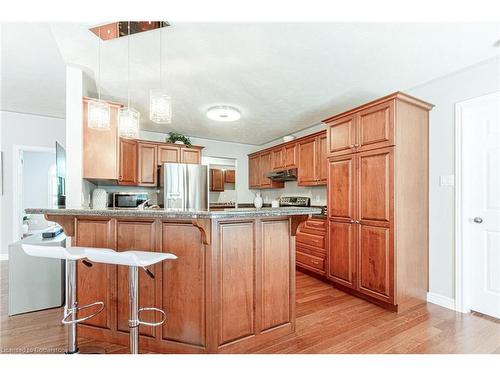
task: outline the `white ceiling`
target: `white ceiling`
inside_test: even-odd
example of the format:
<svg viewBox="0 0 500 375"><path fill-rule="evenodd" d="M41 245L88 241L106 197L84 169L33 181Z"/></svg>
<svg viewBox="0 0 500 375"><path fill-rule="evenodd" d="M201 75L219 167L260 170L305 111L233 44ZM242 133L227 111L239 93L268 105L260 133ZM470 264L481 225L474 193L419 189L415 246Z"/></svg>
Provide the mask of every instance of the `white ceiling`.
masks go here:
<svg viewBox="0 0 500 375"><path fill-rule="evenodd" d="M1 59L1 77L0 81L1 99L1 110L42 115L63 118L65 117L65 65L51 31L49 24L37 23L1 23L1 47L0 51Z"/></svg>
<svg viewBox="0 0 500 375"><path fill-rule="evenodd" d="M163 54L164 86L170 90L173 100L173 123L161 126L148 121L148 89L159 87L159 31L137 34L130 37L131 59L131 105L142 113L141 129L161 132L176 131L192 136L254 144L261 144L317 123L329 116L364 102L397 90L403 90L469 66L498 54L499 49L492 46L500 37L498 24L410 24L300 23L174 23L163 31ZM2 60L2 86L6 108L27 108L22 112L36 112L52 115L64 115L64 63L80 65L91 75L97 71L97 38L87 30L89 24L50 24L51 35L47 25L9 26L4 28ZM103 98L127 103L127 37L102 43L101 84ZM230 105L241 109L242 119L232 123L219 123L205 117L206 110L213 105Z"/></svg>

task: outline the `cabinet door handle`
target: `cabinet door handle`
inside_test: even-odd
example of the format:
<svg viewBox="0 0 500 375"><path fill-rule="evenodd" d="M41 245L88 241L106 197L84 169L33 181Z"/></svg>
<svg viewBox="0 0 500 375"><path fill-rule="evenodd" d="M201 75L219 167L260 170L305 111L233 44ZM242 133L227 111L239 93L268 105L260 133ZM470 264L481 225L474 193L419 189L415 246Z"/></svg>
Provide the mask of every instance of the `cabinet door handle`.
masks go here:
<svg viewBox="0 0 500 375"><path fill-rule="evenodd" d="M355 223L360 224L360 221L358 220L356 220Z"/></svg>
<svg viewBox="0 0 500 375"><path fill-rule="evenodd" d="M355 223L357 221L353 220L350 220L350 223Z"/></svg>
<svg viewBox="0 0 500 375"><path fill-rule="evenodd" d="M354 148L355 146L356 145L353 144L349 145L349 148Z"/></svg>
<svg viewBox="0 0 500 375"><path fill-rule="evenodd" d="M354 144L354 148L355 146L356 148L360 146L359 144Z"/></svg>
<svg viewBox="0 0 500 375"><path fill-rule="evenodd" d="M312 260L312 262L311 260L312 264L319 265L319 262L317 261Z"/></svg>

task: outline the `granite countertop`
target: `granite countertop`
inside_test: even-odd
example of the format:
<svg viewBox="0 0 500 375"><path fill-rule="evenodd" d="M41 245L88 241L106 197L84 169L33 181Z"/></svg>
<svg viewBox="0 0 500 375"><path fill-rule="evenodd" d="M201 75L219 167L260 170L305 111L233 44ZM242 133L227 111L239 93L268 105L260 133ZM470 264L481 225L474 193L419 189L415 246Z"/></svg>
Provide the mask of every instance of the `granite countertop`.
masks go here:
<svg viewBox="0 0 500 375"><path fill-rule="evenodd" d="M111 208L105 209L93 209L80 207L82 208L66 208L62 209L54 208L29 208L25 210L27 214L41 214L71 216L101 216L124 217L142 217L182 219L213 218L263 217L276 216L314 215L321 213L321 208L315 207L281 207L277 208L265 207L259 209L255 208L232 208L221 210L199 210L167 209L146 209L142 210L134 209L115 209Z"/></svg>

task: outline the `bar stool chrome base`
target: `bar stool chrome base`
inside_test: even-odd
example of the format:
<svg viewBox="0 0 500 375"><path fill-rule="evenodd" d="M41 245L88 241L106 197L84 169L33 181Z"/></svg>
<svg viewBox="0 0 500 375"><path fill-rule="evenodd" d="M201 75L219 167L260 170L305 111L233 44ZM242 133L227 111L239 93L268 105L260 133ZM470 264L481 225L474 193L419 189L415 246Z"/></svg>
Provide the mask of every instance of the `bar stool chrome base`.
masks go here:
<svg viewBox="0 0 500 375"><path fill-rule="evenodd" d="M25 253L32 256L60 259L65 261L65 301L64 314L61 323L68 326L67 341L67 347L66 354L76 354L80 353L77 340L77 324L85 321L99 314L105 307L103 302L99 301L79 307L76 297L76 265L78 260L82 260L86 266L90 267L93 265L84 259L86 257L85 248L72 248L54 247L35 245L31 245L23 244L22 247ZM81 318L77 318L77 312L90 308L98 306L97 310L90 314Z"/></svg>
<svg viewBox="0 0 500 375"><path fill-rule="evenodd" d="M139 344L139 326L143 325L155 327L163 324L166 320L166 313L162 310L154 307L138 308L139 295L138 292L139 287L138 266L129 266L129 334L130 350L131 354L139 354L138 348ZM161 321L157 322L147 322L139 320L139 316L142 311L152 311L159 312L163 317ZM147 274L154 279L154 275L148 270Z"/></svg>
<svg viewBox="0 0 500 375"><path fill-rule="evenodd" d="M178 258L174 254L145 251L130 251L118 252L110 250L100 249L88 249L86 253L89 260L93 262L129 266L129 332L130 354L139 354L139 329L140 325L155 327L163 324L166 319L166 315L164 311L160 309L152 307L139 308L139 283L138 270L140 266L146 273L150 277L154 279L154 275L147 267L165 260ZM152 311L159 312L163 317L161 321L155 322L151 322L141 321L139 316L142 311Z"/></svg>

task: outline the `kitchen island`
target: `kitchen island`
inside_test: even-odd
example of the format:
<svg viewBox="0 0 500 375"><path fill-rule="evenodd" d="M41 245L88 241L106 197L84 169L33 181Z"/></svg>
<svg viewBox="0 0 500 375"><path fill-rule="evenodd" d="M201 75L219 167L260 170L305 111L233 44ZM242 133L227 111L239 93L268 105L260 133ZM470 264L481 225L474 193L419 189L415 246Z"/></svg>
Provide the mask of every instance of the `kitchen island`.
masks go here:
<svg viewBox="0 0 500 375"><path fill-rule="evenodd" d="M140 307L159 307L167 312L167 321L160 327L140 326L140 346L142 350L170 353L244 353L247 348L295 332L295 235L298 225L311 215L322 213L320 208L302 207L255 209L251 208L210 211L161 209L157 210L89 209L27 209L27 213L45 215L48 220L58 222L72 242L72 246L111 248L118 251L139 250L175 253L179 259L154 266L151 270L156 276L153 280L144 272L140 273ZM124 345L128 344L128 271L126 267L101 264L94 264L91 268L78 263L78 300L80 305L102 300L106 307L101 313L78 327L80 336ZM151 312L144 312L140 320L153 321L159 319Z"/></svg>

